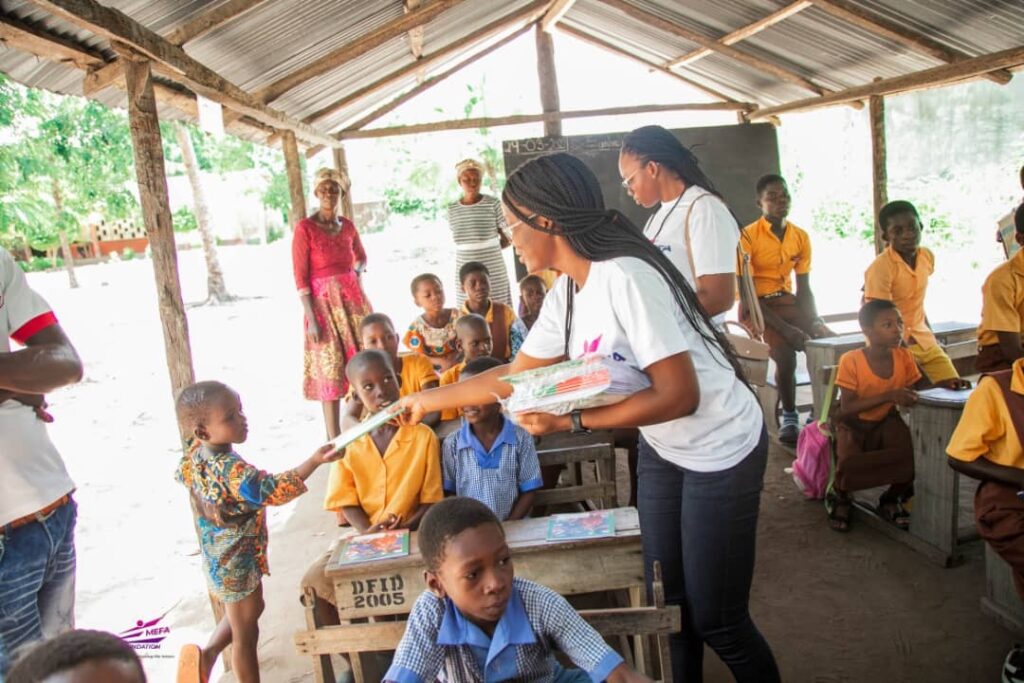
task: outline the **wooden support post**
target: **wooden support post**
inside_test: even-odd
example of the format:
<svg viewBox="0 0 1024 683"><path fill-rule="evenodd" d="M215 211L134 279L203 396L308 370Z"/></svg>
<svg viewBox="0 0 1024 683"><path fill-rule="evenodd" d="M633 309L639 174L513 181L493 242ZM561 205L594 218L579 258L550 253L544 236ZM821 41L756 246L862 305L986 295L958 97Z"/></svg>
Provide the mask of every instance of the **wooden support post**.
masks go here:
<svg viewBox="0 0 1024 683"><path fill-rule="evenodd" d="M342 188L344 193L342 199L342 205L343 215L354 222L354 211L351 193L351 177L349 173L345 148L341 146L333 148L333 155L335 168L348 180L347 186Z"/></svg>
<svg viewBox="0 0 1024 683"><path fill-rule="evenodd" d="M305 198L302 175L296 138L293 132L285 129L282 133L282 145L285 159L291 202L289 217L290 223L294 227L306 214Z"/></svg>
<svg viewBox="0 0 1024 683"><path fill-rule="evenodd" d="M175 396L184 387L194 383L194 375L187 322L181 293L171 212L169 206L162 142L153 86L150 62L135 55L124 56L128 111L143 218L149 241L157 287L159 308L172 391Z"/></svg>
<svg viewBox="0 0 1024 683"><path fill-rule="evenodd" d="M546 113L559 111L560 107L558 87L554 59L554 49L552 36L541 28L541 24L536 25L536 34L537 67L542 107L542 111ZM560 137L562 133L561 119L545 119L544 124L544 137Z"/></svg>
<svg viewBox="0 0 1024 683"><path fill-rule="evenodd" d="M884 242L881 227L878 223L878 215L880 210L887 202L887 177L886 154L885 115L884 100L882 96L875 95L869 98L869 106L872 158L872 175L874 222L874 240L876 254L880 254L884 247Z"/></svg>

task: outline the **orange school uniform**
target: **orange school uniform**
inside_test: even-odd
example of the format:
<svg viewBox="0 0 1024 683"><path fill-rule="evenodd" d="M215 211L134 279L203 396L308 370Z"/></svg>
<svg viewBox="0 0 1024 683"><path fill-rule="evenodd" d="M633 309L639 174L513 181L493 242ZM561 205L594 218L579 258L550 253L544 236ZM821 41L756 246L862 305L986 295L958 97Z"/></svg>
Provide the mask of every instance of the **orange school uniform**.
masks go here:
<svg viewBox="0 0 1024 683"><path fill-rule="evenodd" d="M759 220L745 227L741 232L741 247L744 253L750 255L750 262L757 296L761 297L779 292L794 293L792 274L803 275L810 272L811 262L811 246L809 237L804 230L787 221L783 240L779 239L772 231L770 222L762 216Z"/></svg>
<svg viewBox="0 0 1024 683"><path fill-rule="evenodd" d="M440 381L428 357L418 354L401 355L402 367L400 374L401 382L400 395L403 397L421 391L426 383Z"/></svg>
<svg viewBox="0 0 1024 683"><path fill-rule="evenodd" d="M948 456L968 463L983 457L997 464L1024 470L1024 450L1019 436L1014 426L1006 400L995 379L983 376L965 403L961 417L947 447ZM1010 391L1024 396L1024 358L1013 363L1010 384Z"/></svg>
<svg viewBox="0 0 1024 683"><path fill-rule="evenodd" d="M1009 260L995 268L988 277L982 287L983 301L981 322L978 328L978 342L980 346L987 346L999 343L997 332L1021 333L1024 329L1024 271L1024 250L1020 250Z"/></svg>
<svg viewBox="0 0 1024 683"><path fill-rule="evenodd" d="M442 374L440 381L440 386L444 386L457 383L460 379L462 371L467 363L464 361L451 367ZM444 421L457 419L461 415L461 411L457 409L443 409L440 420Z"/></svg>
<svg viewBox="0 0 1024 683"><path fill-rule="evenodd" d="M898 253L889 246L877 257L865 272L864 296L866 300L878 299L892 301L900 311L904 325L904 340L909 342L911 338L925 351L937 345L935 337L926 322L924 302L929 277L934 271L934 255L925 247L919 247L914 270L909 266Z"/></svg>
<svg viewBox="0 0 1024 683"><path fill-rule="evenodd" d="M859 349L844 353L840 358L835 385L854 392L861 398L880 395L896 389L912 387L921 377L921 373L911 353L905 348L892 349L893 365L893 374L888 378L879 377L870 367L864 349ZM858 414L859 419L867 421L879 421L889 414L894 404L890 401Z"/></svg>

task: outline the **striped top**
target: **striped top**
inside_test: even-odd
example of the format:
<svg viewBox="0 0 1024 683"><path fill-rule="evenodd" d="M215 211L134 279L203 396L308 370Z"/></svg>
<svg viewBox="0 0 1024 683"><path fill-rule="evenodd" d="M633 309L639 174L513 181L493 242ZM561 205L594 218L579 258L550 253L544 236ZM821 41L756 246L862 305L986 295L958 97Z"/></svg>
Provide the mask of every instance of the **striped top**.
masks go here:
<svg viewBox="0 0 1024 683"><path fill-rule="evenodd" d="M505 221L501 209L500 201L494 197L482 194L480 199L477 203L470 205L465 205L457 201L448 206L448 220L456 245L482 242L494 239L499 236L499 230L505 228Z"/></svg>

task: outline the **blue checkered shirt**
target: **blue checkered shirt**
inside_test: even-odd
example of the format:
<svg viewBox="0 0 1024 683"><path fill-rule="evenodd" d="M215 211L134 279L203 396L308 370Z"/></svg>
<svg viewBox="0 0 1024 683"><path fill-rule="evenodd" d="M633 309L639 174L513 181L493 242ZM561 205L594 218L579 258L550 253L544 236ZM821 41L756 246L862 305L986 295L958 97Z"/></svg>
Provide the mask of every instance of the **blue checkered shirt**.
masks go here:
<svg viewBox="0 0 1024 683"><path fill-rule="evenodd" d="M460 429L445 438L442 451L442 474L444 491L473 498L488 506L501 521L507 519L517 499L521 494L541 488L543 483L533 438L530 434L503 416L504 423L501 431L489 451L485 449L473 432L469 423L464 420Z"/></svg>
<svg viewBox="0 0 1024 683"><path fill-rule="evenodd" d="M514 578L509 603L490 640L481 643L482 632L466 620L448 598L440 598L426 591L417 600L409 617L404 635L384 680L390 683L433 683L440 675L448 683L493 683L513 680L519 683L551 683L558 668L552 652L559 649L595 682L603 681L623 660L590 625L586 623L564 598L548 588L522 578ZM485 670L481 670L480 657L474 650L486 645Z"/></svg>

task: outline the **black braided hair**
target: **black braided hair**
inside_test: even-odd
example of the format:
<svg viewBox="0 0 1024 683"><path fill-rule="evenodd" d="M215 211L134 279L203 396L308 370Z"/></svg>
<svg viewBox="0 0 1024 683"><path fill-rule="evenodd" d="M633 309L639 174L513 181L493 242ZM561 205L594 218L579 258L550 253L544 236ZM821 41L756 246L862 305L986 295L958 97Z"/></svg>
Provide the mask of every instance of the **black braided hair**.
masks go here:
<svg viewBox="0 0 1024 683"><path fill-rule="evenodd" d="M519 167L507 180L502 198L508 209L521 221L532 228L544 232L563 236L576 253L592 262L604 261L619 257L635 257L653 267L667 283L686 320L701 337L706 347L716 356L715 351L724 359L723 366L730 367L745 386L750 387L732 347L699 305L696 294L686 279L661 251L644 237L640 229L619 211L605 208L602 191L595 175L580 159L565 153L555 153L530 160ZM575 283L567 277L567 305L565 327L565 353L567 357L572 323ZM539 215L552 221L552 227L545 228L536 223Z"/></svg>
<svg viewBox="0 0 1024 683"><path fill-rule="evenodd" d="M670 131L659 125L650 125L638 128L627 134L623 139L620 151L638 157L642 164L652 161L668 169L683 181L687 187L697 186L722 199L721 195L701 169L697 158L690 149L683 145Z"/></svg>

